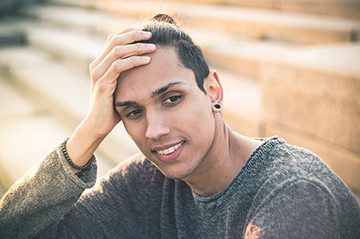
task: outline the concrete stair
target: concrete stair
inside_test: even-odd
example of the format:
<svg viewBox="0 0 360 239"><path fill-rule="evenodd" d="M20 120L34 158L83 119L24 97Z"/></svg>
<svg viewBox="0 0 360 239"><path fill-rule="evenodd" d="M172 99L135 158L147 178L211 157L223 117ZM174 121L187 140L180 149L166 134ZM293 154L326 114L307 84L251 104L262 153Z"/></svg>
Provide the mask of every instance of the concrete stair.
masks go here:
<svg viewBox="0 0 360 239"><path fill-rule="evenodd" d="M262 0L250 1L251 8L244 8L246 1L240 1L236 4L229 1L206 0L194 3L175 1L160 2L150 1L141 1L51 0L50 3L24 9L19 13L25 18L20 18L16 24L6 24L6 28L12 30L16 29L26 34L29 46L0 49L0 71L5 72L8 79L7 83L19 94L25 94L37 108L32 122L44 122L49 118L66 129L68 135L86 113L89 87L88 65L102 49L107 34L127 26L139 24L139 20L147 19L159 11L174 12L184 27L204 50L206 57L213 68L217 69L223 84L225 101L223 114L226 121L231 127L246 135L259 136L269 136L275 134L285 138L288 142L309 148L322 157L345 181L355 193L360 193L360 146L358 129L360 102L358 97L360 74L360 55L358 39L359 21L356 17L335 19L336 14L319 13L327 16L293 14L291 10L285 10L286 1L282 1L282 8L255 6L267 2ZM111 166L138 150L120 126L101 146L98 153L104 162ZM57 139L64 139L57 135ZM312 12L298 11L304 13Z"/></svg>
<svg viewBox="0 0 360 239"><path fill-rule="evenodd" d="M277 12L291 12L303 14L321 15L328 16L332 16L341 18L345 18L360 19L360 2L356 0L330 0L332 1L324 0L315 0L311 1L307 0L293 0L289 1L277 0L254 0L250 1L246 0L182 0L181 2L195 3L236 6L250 8L271 10ZM179 0L172 0L177 1Z"/></svg>
<svg viewBox="0 0 360 239"><path fill-rule="evenodd" d="M0 142L1 146L0 155L0 189L0 195L31 168L40 163L47 153L57 145L64 139L71 134L71 130L66 127L42 106L31 101L28 97L24 96L18 88L14 86L11 77L0 77L0 94L2 99L7 99L0 101ZM99 167L98 171L100 176L104 175L112 166L100 156L98 158Z"/></svg>
<svg viewBox="0 0 360 239"><path fill-rule="evenodd" d="M230 32L233 34L245 36L251 39L272 39L301 44L314 44L340 42L359 41L358 35L360 27L358 20L341 19L333 18L326 16L319 18L315 16L306 16L286 13L252 9L247 9L231 6L219 6L208 4L195 4L180 2L137 1L90 1L84 2L61 0L52 0L59 4L74 5L91 8L124 16L146 19L154 15L159 12L169 12L177 16L186 25L190 25L197 28L210 30L217 33Z"/></svg>
<svg viewBox="0 0 360 239"><path fill-rule="evenodd" d="M268 135L274 134L283 135L289 142L309 148L321 156L347 183L355 191L360 191L360 126L360 120L359 116L360 108L360 98L358 93L360 89L360 44L342 44L320 46L295 51L288 55L283 55L268 61L267 67L262 69L263 116L265 131Z"/></svg>

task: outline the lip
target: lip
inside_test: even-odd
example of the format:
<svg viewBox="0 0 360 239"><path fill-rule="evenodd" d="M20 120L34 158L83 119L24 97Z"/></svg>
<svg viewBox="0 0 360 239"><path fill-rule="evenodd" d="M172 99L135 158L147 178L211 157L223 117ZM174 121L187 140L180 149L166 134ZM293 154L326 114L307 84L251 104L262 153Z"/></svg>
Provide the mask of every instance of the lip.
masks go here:
<svg viewBox="0 0 360 239"><path fill-rule="evenodd" d="M158 147L154 148L153 151L153 152L157 157L160 161L165 162L171 162L177 159L181 153L183 149L185 141L181 141L179 142L174 144ZM157 153L156 151L160 150L164 150L174 146L180 143L181 143L180 147L173 152L169 154L164 155L162 154Z"/></svg>
<svg viewBox="0 0 360 239"><path fill-rule="evenodd" d="M156 151L163 150L167 149L176 145L180 143L184 143L184 141L180 141L175 143L162 146L160 146L152 148L151 152L152 151L156 153Z"/></svg>

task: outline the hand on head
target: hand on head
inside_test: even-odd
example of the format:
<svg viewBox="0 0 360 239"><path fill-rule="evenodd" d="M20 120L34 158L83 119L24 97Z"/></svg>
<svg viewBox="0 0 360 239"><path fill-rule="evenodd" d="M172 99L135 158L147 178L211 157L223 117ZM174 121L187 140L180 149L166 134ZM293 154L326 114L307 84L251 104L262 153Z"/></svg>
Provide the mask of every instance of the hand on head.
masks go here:
<svg viewBox="0 0 360 239"><path fill-rule="evenodd" d="M86 164L94 153L102 141L121 120L119 115L114 108L114 95L117 85L117 80L120 74L125 71L135 67L148 64L150 61L150 57L145 55L155 51L155 44L139 43L151 38L151 33L135 28L130 28L110 35L105 45L103 52L91 63L89 68L91 79L90 103L88 112L86 116L70 137L66 144L66 148L69 156L75 165L81 166Z"/></svg>
<svg viewBox="0 0 360 239"><path fill-rule="evenodd" d="M135 67L147 64L150 62L150 57L145 55L155 51L155 45L147 43L139 43L139 41L144 41L151 38L151 33L135 28L130 28L110 35L108 38L103 51L90 65L91 85L91 98L89 111L83 123L95 133L99 137L105 137L113 128L116 124L120 122L120 118L118 114L114 109L113 104L113 97L117 84L117 80L120 74L125 71Z"/></svg>

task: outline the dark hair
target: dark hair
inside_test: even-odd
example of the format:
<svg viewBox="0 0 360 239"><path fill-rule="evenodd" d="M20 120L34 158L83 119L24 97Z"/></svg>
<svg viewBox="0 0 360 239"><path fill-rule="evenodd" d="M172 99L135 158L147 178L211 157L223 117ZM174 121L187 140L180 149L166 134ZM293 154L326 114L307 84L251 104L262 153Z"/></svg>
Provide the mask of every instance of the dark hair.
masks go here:
<svg viewBox="0 0 360 239"><path fill-rule="evenodd" d="M167 47L173 47L178 55L179 59L183 66L193 71L195 75L196 82L201 91L202 91L206 94L204 87L204 80L209 74L209 68L206 62L203 54L200 48L196 45L194 43L189 35L180 28L172 17L166 14L158 14L148 21L144 23L143 30L148 31L152 33L152 37L145 42Z"/></svg>

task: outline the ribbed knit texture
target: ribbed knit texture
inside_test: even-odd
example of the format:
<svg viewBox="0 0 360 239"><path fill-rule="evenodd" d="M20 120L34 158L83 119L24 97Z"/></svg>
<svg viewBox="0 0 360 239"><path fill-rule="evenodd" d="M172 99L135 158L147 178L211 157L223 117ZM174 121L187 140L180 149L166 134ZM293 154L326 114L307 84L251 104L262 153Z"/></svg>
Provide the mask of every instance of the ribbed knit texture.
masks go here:
<svg viewBox="0 0 360 239"><path fill-rule="evenodd" d="M230 185L215 195L204 197L197 195L183 182L164 177L158 169L141 155L137 155L125 161L116 167L93 188L85 193L77 200L82 191L95 181L94 168L79 179L68 167L58 151L50 154L39 169L17 183L1 201L0 238L160 238L240 238L250 232L256 232L264 238L360 238L360 208L351 192L329 167L324 164L317 156L306 150L286 144L282 139L271 138L256 150Z"/></svg>

